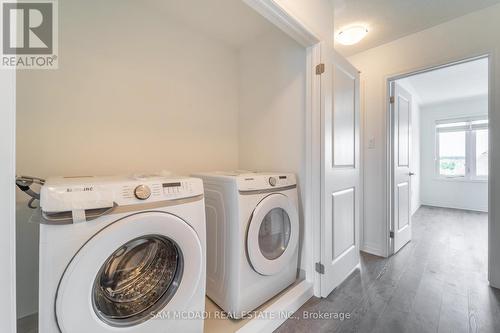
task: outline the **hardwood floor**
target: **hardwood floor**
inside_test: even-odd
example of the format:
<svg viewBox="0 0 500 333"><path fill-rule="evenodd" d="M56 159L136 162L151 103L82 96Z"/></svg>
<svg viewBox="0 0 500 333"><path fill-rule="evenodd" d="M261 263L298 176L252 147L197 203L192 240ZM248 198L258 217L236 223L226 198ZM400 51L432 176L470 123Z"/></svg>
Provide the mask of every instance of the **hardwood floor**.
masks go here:
<svg viewBox="0 0 500 333"><path fill-rule="evenodd" d="M423 207L413 216L413 240L388 260L367 254L361 254L362 268L354 273L341 285L325 299L312 298L275 332L378 332L383 333L416 332L500 332L500 290L489 287L487 277L487 214L441 208ZM307 316L313 314L344 313L350 319L312 319Z"/></svg>

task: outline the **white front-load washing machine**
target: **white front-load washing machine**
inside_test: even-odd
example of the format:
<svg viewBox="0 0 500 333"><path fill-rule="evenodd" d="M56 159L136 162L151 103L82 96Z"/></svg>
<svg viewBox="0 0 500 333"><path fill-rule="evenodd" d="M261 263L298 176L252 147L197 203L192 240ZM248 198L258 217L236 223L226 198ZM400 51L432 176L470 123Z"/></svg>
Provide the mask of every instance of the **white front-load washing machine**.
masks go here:
<svg viewBox="0 0 500 333"><path fill-rule="evenodd" d="M261 173L217 172L192 175L204 179L207 226L207 296L234 318L241 318L267 301L294 282L297 276L299 231L298 202L296 179L293 174L283 173Z"/></svg>
<svg viewBox="0 0 500 333"><path fill-rule="evenodd" d="M205 297L205 213L202 181L198 179L177 177L140 176L136 177L98 177L56 178L47 180L41 191L42 223L40 227L39 325L39 333L109 333L202 332Z"/></svg>

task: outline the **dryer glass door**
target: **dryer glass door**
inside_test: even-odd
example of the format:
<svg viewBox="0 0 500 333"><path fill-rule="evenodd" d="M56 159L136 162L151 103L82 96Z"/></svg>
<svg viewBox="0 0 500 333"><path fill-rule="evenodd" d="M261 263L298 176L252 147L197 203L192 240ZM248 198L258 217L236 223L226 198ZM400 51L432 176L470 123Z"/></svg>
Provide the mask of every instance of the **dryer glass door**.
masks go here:
<svg viewBox="0 0 500 333"><path fill-rule="evenodd" d="M266 197L258 204L253 212L248 229L247 238L247 251L250 262L255 271L263 275L272 275L278 273L285 267L291 264L291 260L296 257L298 242L299 227L297 210L288 197L282 194L275 193Z"/></svg>
<svg viewBox="0 0 500 333"><path fill-rule="evenodd" d="M258 241L260 250L265 258L272 260L276 259L284 253L289 243L291 231L291 225L289 216L285 210L281 208L274 208L265 215L259 229L259 241Z"/></svg>

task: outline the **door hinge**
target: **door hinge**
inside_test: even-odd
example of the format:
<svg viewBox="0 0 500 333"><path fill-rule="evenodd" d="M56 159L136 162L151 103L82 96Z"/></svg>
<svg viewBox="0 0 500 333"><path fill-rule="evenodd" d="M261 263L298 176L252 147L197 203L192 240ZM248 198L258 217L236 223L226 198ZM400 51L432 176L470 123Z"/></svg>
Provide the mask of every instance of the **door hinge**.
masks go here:
<svg viewBox="0 0 500 333"><path fill-rule="evenodd" d="M316 66L316 75L320 75L324 73L325 71L325 64L323 63L321 63Z"/></svg>
<svg viewBox="0 0 500 333"><path fill-rule="evenodd" d="M395 100L394 96L391 96L389 100L391 104L394 104Z"/></svg>
<svg viewBox="0 0 500 333"><path fill-rule="evenodd" d="M389 238L394 238L394 231L390 231L389 236L391 237Z"/></svg>
<svg viewBox="0 0 500 333"><path fill-rule="evenodd" d="M325 272L325 266L321 263L317 262L315 265L315 268L316 272L321 273L319 274L324 274Z"/></svg>

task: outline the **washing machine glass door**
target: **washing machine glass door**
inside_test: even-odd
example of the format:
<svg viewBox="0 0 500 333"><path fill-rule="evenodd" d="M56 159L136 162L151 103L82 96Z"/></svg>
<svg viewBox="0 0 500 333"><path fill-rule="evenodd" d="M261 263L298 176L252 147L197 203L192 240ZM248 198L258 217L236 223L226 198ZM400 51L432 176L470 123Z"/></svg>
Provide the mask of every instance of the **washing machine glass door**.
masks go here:
<svg viewBox="0 0 500 333"><path fill-rule="evenodd" d="M128 242L119 248L108 258L99 271L94 281L92 296L92 305L99 318L112 325L124 326L146 320L151 312L156 313L168 303L179 287L183 272L184 259L181 251L173 239L160 235L147 235L139 237Z"/></svg>
<svg viewBox="0 0 500 333"><path fill-rule="evenodd" d="M202 269L203 258L201 245L196 233L187 223L174 215L158 212L136 214L120 219L99 232L84 245L74 257L63 275L56 296L56 315L61 332L115 332L122 327L128 332L153 332L164 331L168 326L168 320L159 320L155 317L181 313L190 304L194 291L199 285Z"/></svg>
<svg viewBox="0 0 500 333"><path fill-rule="evenodd" d="M298 214L296 209L288 197L281 194L271 194L262 200L257 206L254 211L249 225L247 239L247 250L250 262L253 268L259 273L263 275L272 275L277 273L290 263L295 254L297 248L299 231Z"/></svg>

